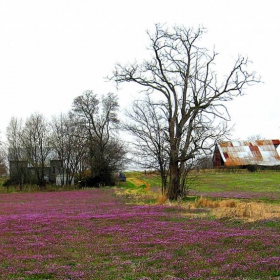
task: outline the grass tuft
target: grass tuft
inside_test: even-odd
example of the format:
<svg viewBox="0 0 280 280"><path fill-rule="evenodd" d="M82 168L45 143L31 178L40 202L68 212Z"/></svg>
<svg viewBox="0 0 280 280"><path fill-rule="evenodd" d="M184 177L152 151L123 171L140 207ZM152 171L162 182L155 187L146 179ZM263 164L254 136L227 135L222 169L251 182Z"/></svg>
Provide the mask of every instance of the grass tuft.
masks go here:
<svg viewBox="0 0 280 280"><path fill-rule="evenodd" d="M212 200L207 198L201 197L199 198L195 201L194 207L195 206L197 208L218 208L220 206L220 202L215 200L215 201Z"/></svg>
<svg viewBox="0 0 280 280"><path fill-rule="evenodd" d="M156 201L156 204L161 205L165 204L166 203L168 199L166 195L159 195L159 196Z"/></svg>

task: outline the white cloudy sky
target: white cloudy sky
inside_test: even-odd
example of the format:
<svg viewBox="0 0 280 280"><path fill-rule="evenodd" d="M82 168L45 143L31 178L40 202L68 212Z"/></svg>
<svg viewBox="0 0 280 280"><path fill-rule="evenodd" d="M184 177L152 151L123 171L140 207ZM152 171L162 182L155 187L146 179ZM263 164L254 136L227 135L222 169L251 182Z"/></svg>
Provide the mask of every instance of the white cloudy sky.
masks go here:
<svg viewBox="0 0 280 280"><path fill-rule="evenodd" d="M3 138L8 124L12 116L24 119L35 112L43 113L47 118L69 110L74 98L90 88L100 95L111 91L116 92L114 85L103 78L111 74L116 62L140 61L146 54L146 48L149 44L146 30L153 30L155 23L165 23L171 26L176 24L191 27L202 25L209 30L204 38L206 46L212 50L213 46L220 53L217 68L223 72L224 67L240 54L248 56L253 63L253 68L262 78L263 83L247 89L247 95L236 100L228 106L235 128L232 134L233 138L245 139L249 136L259 134L266 138L280 138L279 100L280 46L280 1L276 0L263 1L257 0L176 0L172 1L168 0L101 0L0 0L0 130ZM136 91L131 85L118 92L122 108L129 106L129 101L136 95Z"/></svg>

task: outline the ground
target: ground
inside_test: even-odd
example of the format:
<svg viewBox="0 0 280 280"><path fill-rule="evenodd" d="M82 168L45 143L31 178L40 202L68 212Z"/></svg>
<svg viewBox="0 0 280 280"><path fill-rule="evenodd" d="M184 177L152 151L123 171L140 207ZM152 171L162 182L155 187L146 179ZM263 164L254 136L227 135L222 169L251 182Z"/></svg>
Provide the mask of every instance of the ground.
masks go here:
<svg viewBox="0 0 280 280"><path fill-rule="evenodd" d="M191 209L169 204L159 205L154 204L144 205L136 205L123 196L117 196L113 188L100 188L102 189L36 193L0 194L0 247L0 279L140 279L277 279L280 275L280 248L279 244L280 234L280 226L279 219L267 219L251 222L214 217L210 215L204 216L191 217L187 215ZM197 208L203 214L205 208Z"/></svg>

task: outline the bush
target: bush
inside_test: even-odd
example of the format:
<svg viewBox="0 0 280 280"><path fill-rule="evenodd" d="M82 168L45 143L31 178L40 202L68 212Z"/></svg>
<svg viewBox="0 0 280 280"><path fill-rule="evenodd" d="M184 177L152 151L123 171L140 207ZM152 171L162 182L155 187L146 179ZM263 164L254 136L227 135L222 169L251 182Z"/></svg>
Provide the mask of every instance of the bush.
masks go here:
<svg viewBox="0 0 280 280"><path fill-rule="evenodd" d="M7 179L3 181L2 184L3 187L8 187L14 184L14 183L11 179Z"/></svg>
<svg viewBox="0 0 280 280"><path fill-rule="evenodd" d="M83 187L99 187L110 186L114 186L115 184L115 182L111 179L111 175L108 179L108 177L102 177L98 175L96 176L91 176L87 177L83 180L81 181L80 185Z"/></svg>

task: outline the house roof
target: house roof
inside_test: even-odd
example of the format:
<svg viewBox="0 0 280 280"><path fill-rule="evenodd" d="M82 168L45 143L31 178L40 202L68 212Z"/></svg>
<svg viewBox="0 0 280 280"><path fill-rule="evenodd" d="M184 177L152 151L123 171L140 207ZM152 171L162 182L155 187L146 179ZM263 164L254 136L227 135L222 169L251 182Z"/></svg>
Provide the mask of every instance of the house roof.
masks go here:
<svg viewBox="0 0 280 280"><path fill-rule="evenodd" d="M217 147L219 150L222 158L224 162L225 166L255 165L270 166L280 165L280 140L259 140L255 141L230 141L217 143Z"/></svg>

